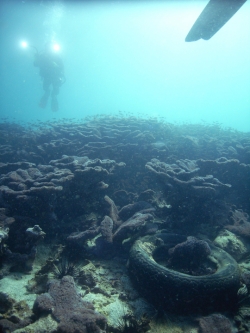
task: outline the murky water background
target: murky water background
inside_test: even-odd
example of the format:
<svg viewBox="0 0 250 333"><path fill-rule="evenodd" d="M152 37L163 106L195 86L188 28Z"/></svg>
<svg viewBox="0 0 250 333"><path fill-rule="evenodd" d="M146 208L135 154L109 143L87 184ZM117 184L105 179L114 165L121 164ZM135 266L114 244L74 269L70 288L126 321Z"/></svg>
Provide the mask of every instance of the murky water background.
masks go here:
<svg viewBox="0 0 250 333"><path fill-rule="evenodd" d="M1 80L0 84L1 98L0 103L1 115L17 121L44 120L66 118L81 118L87 115L106 114L116 114L120 111L127 115L164 117L168 122L220 123L224 127L231 127L241 131L250 131L250 23L249 19L250 2L246 2L232 18L211 40L186 43L184 38L208 1L140 1L134 2L112 1L92 2L34 1L0 1L0 34L1 42L0 65ZM42 110L37 106L43 91L38 69L33 66L34 49L30 48L23 49L19 44L23 39L41 51L47 41L53 40L61 45L60 53L65 65L66 83L62 86L59 97L59 112L53 113L49 108Z"/></svg>

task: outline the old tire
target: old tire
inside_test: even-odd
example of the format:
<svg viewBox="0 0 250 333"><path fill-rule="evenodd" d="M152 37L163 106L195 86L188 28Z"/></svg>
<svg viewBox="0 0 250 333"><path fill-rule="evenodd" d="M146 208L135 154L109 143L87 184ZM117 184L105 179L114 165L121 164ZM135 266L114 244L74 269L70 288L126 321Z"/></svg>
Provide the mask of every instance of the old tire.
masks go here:
<svg viewBox="0 0 250 333"><path fill-rule="evenodd" d="M234 310L237 306L237 292L240 286L240 272L236 261L225 251L209 244L212 251L211 256L216 263L217 268L215 273L210 275L194 276L181 273L163 266L157 263L154 258L154 253L162 246L162 242L167 243L170 238L172 246L181 242L176 239L173 243L173 239L166 234L160 234L143 237L135 242L130 252L129 264L128 268L133 282L138 291L158 308L178 313L207 313L215 311Z"/></svg>

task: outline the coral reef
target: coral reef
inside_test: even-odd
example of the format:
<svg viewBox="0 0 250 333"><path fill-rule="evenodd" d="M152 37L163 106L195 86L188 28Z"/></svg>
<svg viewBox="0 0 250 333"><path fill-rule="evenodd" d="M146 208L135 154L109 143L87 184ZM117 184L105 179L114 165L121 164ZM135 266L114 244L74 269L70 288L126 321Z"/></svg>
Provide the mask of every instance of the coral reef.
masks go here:
<svg viewBox="0 0 250 333"><path fill-rule="evenodd" d="M55 271L55 265L59 265L57 275L63 280L51 283L49 293L39 296L35 307L36 317L31 317L35 322L30 323L30 316L19 318L18 323L11 321L10 308L2 310L10 314L2 317L6 330L26 330L42 332L42 326L48 327L48 331L63 330L77 330L81 322L83 332L87 330L88 317L93 329L102 330L105 326L105 319L96 320L92 306L86 305L77 295L75 301L69 297L69 308L75 309L76 303L81 308L75 317L70 311L66 318L68 322L61 320L60 301L54 294L66 293L65 288L75 295L72 279L64 276L73 273L73 267L58 263L66 255L86 265L79 273L76 282L82 289L85 298L90 300L102 313L111 315L107 307L115 307L115 297L125 304L134 316L138 308L136 304L140 296L132 286L126 289L128 278L125 273L131 247L137 239L145 235L154 235L156 231L186 235L213 240L231 254L245 266L241 281L249 289L248 268L246 260L249 250L247 243L250 233L249 221L250 173L250 143L249 134L223 129L217 125L194 125L190 124L176 125L152 118L124 117L97 116L79 120L65 119L21 125L6 121L0 124L0 278L23 279L29 274L26 290L30 293L40 294L46 291L46 286ZM185 272L198 274L213 272L206 264L210 244L190 238L170 251L169 265L178 266L179 259L186 262ZM113 275L107 275L108 270L117 261L120 266ZM41 252L42 246L53 254L47 257ZM52 251L53 247L61 248L61 252ZM119 329L113 325L110 329L115 332ZM42 309L49 314L42 317ZM121 275L121 266L124 270Z"/></svg>
<svg viewBox="0 0 250 333"><path fill-rule="evenodd" d="M106 321L105 317L95 312L92 305L83 301L80 296L77 294L73 278L69 276L64 276L59 283L59 281L54 280L50 282L48 293L43 294L38 296L34 304L33 312L38 316L45 314L52 313L53 316L58 323L58 331L68 333L74 333L101 332L106 326Z"/></svg>
<svg viewBox="0 0 250 333"><path fill-rule="evenodd" d="M177 192L191 193L196 196L200 197L201 196L209 197L215 195L219 195L219 192L224 192L222 191L231 187L231 184L224 184L216 178L211 175L201 176L197 174L201 169L197 166L196 161L188 160L177 160L175 164L168 164L160 161L156 159L152 159L151 162L146 163L146 168L151 172L157 175L162 178L165 183L170 187L174 187Z"/></svg>
<svg viewBox="0 0 250 333"><path fill-rule="evenodd" d="M231 185L222 183L221 181L210 174L202 173L196 161L186 159L184 160L178 160L173 164L162 162L157 159L152 159L150 162L146 163L146 168L151 174L155 175L156 179L162 183L161 190L166 196L167 205L165 204L164 212L166 212L167 207L171 207L170 213L172 217L172 221L175 222L177 230L185 228L182 222L183 221L188 224L187 228L189 231L196 228L201 222L201 216L203 221L207 221L208 224L213 222L209 208L211 206L215 206L218 201L230 192Z"/></svg>
<svg viewBox="0 0 250 333"><path fill-rule="evenodd" d="M150 222L154 218L152 214L155 210L150 204L144 202L140 202L124 206L119 212L117 207L115 203L112 199L107 196L103 197L110 206L110 216L105 216L100 225L93 228L92 227L82 232L75 232L66 238L69 242L77 244L81 246L85 246L87 240L94 239L100 232L103 238L97 237L96 244L97 242L100 249L100 246L104 252L105 243L110 244L114 242L118 242L121 243L124 239L129 237L129 234L136 234L140 233L148 222ZM124 217L128 216L137 211L137 212L127 220L123 222L120 216ZM150 233L145 228L144 233ZM108 247L107 250L111 250L111 247ZM102 244L103 239L104 243Z"/></svg>

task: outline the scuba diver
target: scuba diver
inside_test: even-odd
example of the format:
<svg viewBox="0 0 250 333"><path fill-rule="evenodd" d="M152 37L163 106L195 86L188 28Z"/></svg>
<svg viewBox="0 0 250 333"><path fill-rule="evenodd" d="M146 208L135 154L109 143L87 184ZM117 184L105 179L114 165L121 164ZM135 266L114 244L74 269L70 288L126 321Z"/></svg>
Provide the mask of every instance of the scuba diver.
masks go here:
<svg viewBox="0 0 250 333"><path fill-rule="evenodd" d="M35 55L34 66L39 67L40 71L39 73L43 81L43 87L44 93L39 103L40 108L45 108L47 104L49 98L51 93L51 108L54 112L58 111L58 106L57 95L59 94L59 90L61 86L65 81L64 72L64 68L62 60L59 55L54 51L52 43L47 43L44 51L40 53L36 51ZM53 87L51 92L50 87Z"/></svg>

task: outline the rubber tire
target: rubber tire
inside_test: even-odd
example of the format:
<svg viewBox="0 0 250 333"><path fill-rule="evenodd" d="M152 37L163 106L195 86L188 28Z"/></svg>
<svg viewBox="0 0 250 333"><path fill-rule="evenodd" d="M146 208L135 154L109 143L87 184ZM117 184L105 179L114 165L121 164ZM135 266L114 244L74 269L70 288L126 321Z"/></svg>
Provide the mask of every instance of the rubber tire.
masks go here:
<svg viewBox="0 0 250 333"><path fill-rule="evenodd" d="M217 269L215 273L210 275L194 276L181 273L160 265L153 258L155 252L162 244L164 239L166 243L166 235L162 234L143 237L135 242L130 251L130 255L128 267L131 278L139 292L148 300L158 308L182 314L195 313L200 313L204 314L216 311L236 310L238 301L237 292L240 287L240 272L237 262L225 251L209 243L211 250L211 255L217 262Z"/></svg>

